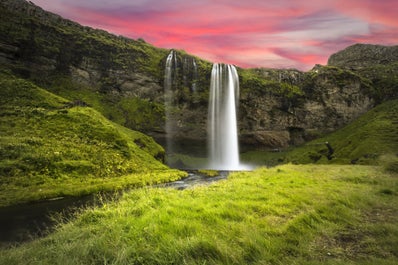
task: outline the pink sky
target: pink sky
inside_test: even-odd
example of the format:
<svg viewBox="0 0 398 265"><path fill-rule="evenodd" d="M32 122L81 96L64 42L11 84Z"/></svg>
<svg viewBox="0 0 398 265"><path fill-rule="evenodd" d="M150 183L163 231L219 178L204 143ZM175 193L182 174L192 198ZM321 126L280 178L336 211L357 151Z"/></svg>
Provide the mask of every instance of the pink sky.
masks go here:
<svg viewBox="0 0 398 265"><path fill-rule="evenodd" d="M326 64L329 55L355 43L365 43L389 45L398 45L398 0L245 0L111 0L32 0L36 5L86 26L107 30L112 33L136 39L141 38L155 46L170 49L183 49L189 53L214 62L230 63L242 67L296 68L302 70L309 70L316 64Z"/></svg>

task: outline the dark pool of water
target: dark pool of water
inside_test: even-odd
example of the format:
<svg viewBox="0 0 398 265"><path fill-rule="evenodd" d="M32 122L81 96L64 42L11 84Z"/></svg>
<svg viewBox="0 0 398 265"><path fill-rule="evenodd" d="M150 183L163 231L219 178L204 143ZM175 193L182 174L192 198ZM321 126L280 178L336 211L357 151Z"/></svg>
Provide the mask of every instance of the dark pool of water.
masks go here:
<svg viewBox="0 0 398 265"><path fill-rule="evenodd" d="M60 198L41 202L5 207L0 208L0 248L5 248L23 242L47 235L52 231L56 223L51 216L58 213L62 213L66 216L70 216L77 210L87 206L100 205L101 203L97 195L92 195L81 197L72 197ZM158 185L155 187L166 188L173 188L181 190L197 185L205 185L228 177L228 172L220 172L218 176L212 177L208 177L190 171L188 177L181 180Z"/></svg>
<svg viewBox="0 0 398 265"><path fill-rule="evenodd" d="M31 240L35 238L44 236L51 232L56 222L50 217L56 213L62 213L66 216L71 215L74 211L87 205L91 205L95 204L95 195L79 197L68 197L34 203L4 207L0 208L0 247L3 248L14 244Z"/></svg>

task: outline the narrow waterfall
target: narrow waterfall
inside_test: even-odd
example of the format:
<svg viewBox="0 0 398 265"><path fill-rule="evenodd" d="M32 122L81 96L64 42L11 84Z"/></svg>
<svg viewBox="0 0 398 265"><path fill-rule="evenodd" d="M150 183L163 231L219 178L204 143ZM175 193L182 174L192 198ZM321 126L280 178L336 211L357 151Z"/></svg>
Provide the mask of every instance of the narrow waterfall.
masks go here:
<svg viewBox="0 0 398 265"><path fill-rule="evenodd" d="M241 168L239 157L239 152L237 126L236 111L239 99L239 81L237 72L235 67L231 65L219 64L213 64L211 75L208 120L208 135L209 165L210 169L227 170L235 170Z"/></svg>
<svg viewBox="0 0 398 265"><path fill-rule="evenodd" d="M198 77L198 73L196 61L194 57L187 56L183 58L182 69L182 74L183 82L185 87L189 88L191 93L195 93L196 91L196 84Z"/></svg>
<svg viewBox="0 0 398 265"><path fill-rule="evenodd" d="M197 88L197 85L196 85L198 77L197 65L195 59L193 59L193 79L194 81L192 83L191 90L192 92L196 92Z"/></svg>
<svg viewBox="0 0 398 265"><path fill-rule="evenodd" d="M174 103L174 89L175 78L177 66L177 56L175 51L171 50L166 60L164 80L164 92L165 114L165 121L166 143L166 160L167 158L167 153L173 153L173 136L174 132L172 115L172 110Z"/></svg>

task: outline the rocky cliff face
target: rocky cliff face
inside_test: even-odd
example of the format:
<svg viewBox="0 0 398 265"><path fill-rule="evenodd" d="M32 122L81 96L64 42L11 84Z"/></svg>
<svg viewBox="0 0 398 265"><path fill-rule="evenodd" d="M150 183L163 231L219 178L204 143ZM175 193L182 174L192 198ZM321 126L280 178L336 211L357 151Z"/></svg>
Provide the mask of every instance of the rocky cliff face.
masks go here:
<svg viewBox="0 0 398 265"><path fill-rule="evenodd" d="M83 100L97 109L109 118L125 126L159 137L164 136L164 93L163 88L165 64L169 51L154 47L142 40L133 40L85 27L47 12L36 6L23 0L0 0L0 62L15 73L30 79L67 98ZM258 147L273 148L285 147L292 144L299 144L326 132L334 130L348 123L374 106L375 102L383 100L383 93L391 90L391 96L396 92L394 80L380 78L381 70L375 71L372 62L382 63L388 58L389 70L394 72L397 64L396 52L382 47L377 49L376 55L368 55L365 60L360 56L365 48L358 46L333 55L330 59L328 66L315 66L310 72L301 72L297 70L259 69L238 69L241 91L239 110L239 126L241 143ZM175 105L172 118L175 130L175 137L199 142L201 146L206 136L206 126L208 95L211 67L211 63L177 50L178 63L175 69L176 80L173 87L175 91ZM384 87L380 90L374 88L384 82ZM193 60L196 66L193 71Z"/></svg>
<svg viewBox="0 0 398 265"><path fill-rule="evenodd" d="M335 66L353 71L370 82L373 89L373 98L379 103L385 100L396 98L398 98L398 90L397 86L398 82L398 46L387 46L364 44L356 44L345 49L337 53L332 55L328 61L328 65Z"/></svg>
<svg viewBox="0 0 398 265"><path fill-rule="evenodd" d="M398 61L398 46L384 46L380 45L360 44L356 44L351 46L350 46L343 50L331 55L328 61L328 65L355 70L368 67L372 67L376 65L385 65L396 62Z"/></svg>
<svg viewBox="0 0 398 265"><path fill-rule="evenodd" d="M249 89L246 96L242 100L242 108L241 125L243 136L243 140L256 145L262 145L270 147L285 147L292 144L299 144L316 137L323 133L332 131L343 126L374 106L374 100L366 93L370 88L369 84L361 79L361 77L351 72L334 67L322 66L318 65L305 74L295 70L273 70L275 76L267 83L263 84L263 88ZM260 77L269 76L269 70L258 68L257 72Z"/></svg>

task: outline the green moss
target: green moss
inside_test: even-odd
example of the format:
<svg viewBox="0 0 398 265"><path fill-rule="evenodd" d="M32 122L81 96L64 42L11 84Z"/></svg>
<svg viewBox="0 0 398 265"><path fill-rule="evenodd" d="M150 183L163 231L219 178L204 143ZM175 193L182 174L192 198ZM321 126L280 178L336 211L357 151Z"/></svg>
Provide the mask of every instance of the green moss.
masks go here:
<svg viewBox="0 0 398 265"><path fill-rule="evenodd" d="M123 125L129 128L135 128L136 130L145 131L156 128L161 130L164 119L164 105L162 104L152 102L148 100L136 97L134 98L122 98L118 103L118 108L120 108L121 112L124 113L125 121Z"/></svg>
<svg viewBox="0 0 398 265"><path fill-rule="evenodd" d="M295 84L282 81L276 80L271 77L267 78L260 74L257 69L239 69L239 73L241 93L242 98L251 97L255 97L259 96L264 97L266 94L280 98L282 105L283 110L287 110L291 107L299 107L302 103L304 99L305 95L304 90ZM276 70L268 70L271 71L278 71Z"/></svg>
<svg viewBox="0 0 398 265"><path fill-rule="evenodd" d="M112 179L117 183L116 187L133 185L143 185L153 181L151 172L167 172L168 168L159 161L164 159L164 150L149 137L111 122L105 118L98 112L89 107L76 106L67 100L40 88L27 81L15 77L6 73L1 73L0 90L0 103L2 107L0 111L1 130L0 137L0 164L1 204L8 204L56 195L58 192L72 194L79 194L87 188L90 192L100 189L104 184L108 190L112 188ZM170 180L185 174L174 171L170 171ZM56 191L51 189L54 185L67 186L63 192L61 188ZM30 195L23 190L41 189L42 192L33 191ZM159 173L160 177L168 174ZM164 181L168 179L161 177Z"/></svg>
<svg viewBox="0 0 398 265"><path fill-rule="evenodd" d="M386 154L394 154L398 148L398 100L393 100L384 103L376 107L367 113L358 118L357 120L343 128L335 132L308 143L286 154L286 161L290 161L296 163L344 163L373 164L377 164L381 155ZM328 142L334 150L331 160L324 159L328 153L328 149L324 142ZM317 160L314 156L324 158Z"/></svg>
<svg viewBox="0 0 398 265"><path fill-rule="evenodd" d="M365 67L357 70L360 75L368 79L372 84L373 89L370 91L370 95L375 98L378 103L380 103L386 100L394 99L398 98L397 86L398 82L398 64L396 61L395 63L383 64L378 65L374 65L371 67Z"/></svg>
<svg viewBox="0 0 398 265"><path fill-rule="evenodd" d="M387 168L394 170L395 160L390 158L386 160L385 157L394 157L398 148L398 100L391 100L378 106L366 113L350 124L334 132L319 137L300 146L279 150L278 152L262 151L251 151L241 154L241 160L246 163L251 163L261 165L273 166L284 163L309 164L307 163L326 164L334 163L339 164L372 164L383 165Z"/></svg>

